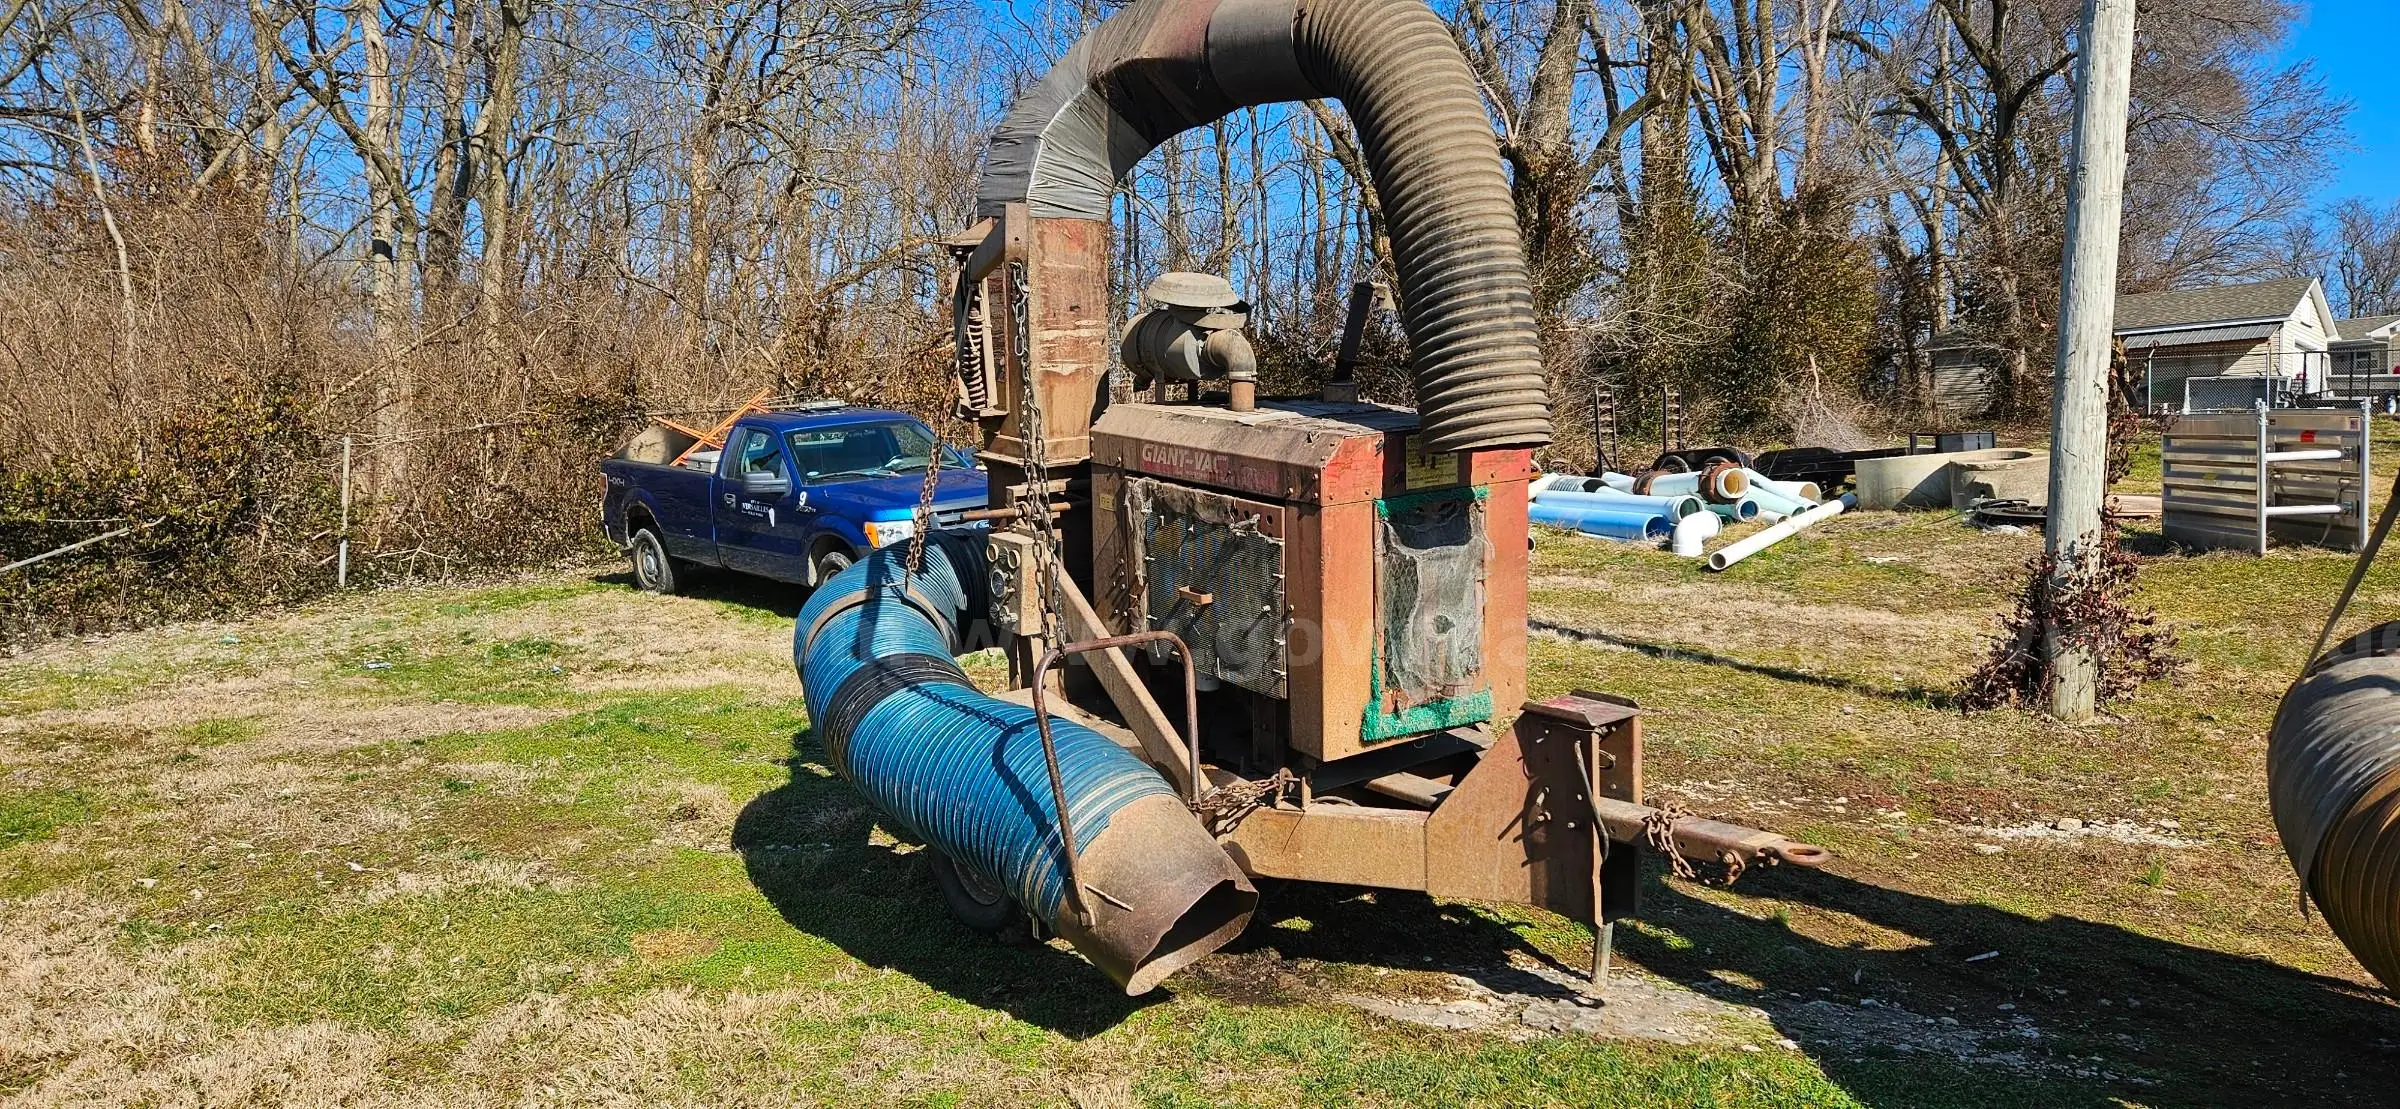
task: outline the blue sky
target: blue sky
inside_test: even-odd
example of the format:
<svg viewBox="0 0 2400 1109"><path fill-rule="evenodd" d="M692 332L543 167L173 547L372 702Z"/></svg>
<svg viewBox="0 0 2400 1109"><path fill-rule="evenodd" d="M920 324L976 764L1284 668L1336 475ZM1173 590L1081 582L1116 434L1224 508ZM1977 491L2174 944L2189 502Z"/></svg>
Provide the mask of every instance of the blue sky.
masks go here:
<svg viewBox="0 0 2400 1109"><path fill-rule="evenodd" d="M2315 194L2320 205L2359 195L2384 204L2400 197L2400 55L2393 52L2393 32L2400 29L2393 0L2309 0L2307 11L2286 48L2285 61L2311 59L2333 93L2351 100L2354 107L2349 123L2350 149L2335 153L2330 173Z"/></svg>

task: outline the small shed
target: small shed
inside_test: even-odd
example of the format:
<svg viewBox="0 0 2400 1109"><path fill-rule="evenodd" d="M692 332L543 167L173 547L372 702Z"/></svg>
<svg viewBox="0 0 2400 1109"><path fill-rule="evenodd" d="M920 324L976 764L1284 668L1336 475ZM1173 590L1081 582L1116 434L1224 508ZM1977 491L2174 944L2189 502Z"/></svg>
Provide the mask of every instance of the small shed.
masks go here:
<svg viewBox="0 0 2400 1109"><path fill-rule="evenodd" d="M1948 421L1968 421L1988 416L1997 400L1997 370L2004 353L1997 347L1958 330L1934 336L1926 349L1929 366L1929 401L1934 413Z"/></svg>
<svg viewBox="0 0 2400 1109"><path fill-rule="evenodd" d="M2189 289L2119 295L2114 306L2114 333L2144 381L2144 407L2184 410L2185 379L2213 377L2275 378L2282 392L2323 393L2330 387L2328 351L2338 333L2320 282L2314 278L2293 278ZM2005 353L1996 346L1959 330L1936 335L1927 345L1932 405L1944 418L1967 419L1988 415L1997 397L1996 371ZM2393 339L2387 332L2383 348L2388 356Z"/></svg>

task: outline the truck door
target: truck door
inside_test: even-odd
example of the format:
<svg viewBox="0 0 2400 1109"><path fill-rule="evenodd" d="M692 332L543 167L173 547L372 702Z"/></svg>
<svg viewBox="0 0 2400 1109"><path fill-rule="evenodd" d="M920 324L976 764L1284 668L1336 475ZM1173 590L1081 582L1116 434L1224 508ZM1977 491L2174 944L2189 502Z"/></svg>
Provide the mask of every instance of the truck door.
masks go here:
<svg viewBox="0 0 2400 1109"><path fill-rule="evenodd" d="M721 461L716 501L717 537L723 564L736 571L796 582L804 580L806 561L805 537L809 515L805 490L796 490L791 467L780 438L767 428L751 426L737 428Z"/></svg>

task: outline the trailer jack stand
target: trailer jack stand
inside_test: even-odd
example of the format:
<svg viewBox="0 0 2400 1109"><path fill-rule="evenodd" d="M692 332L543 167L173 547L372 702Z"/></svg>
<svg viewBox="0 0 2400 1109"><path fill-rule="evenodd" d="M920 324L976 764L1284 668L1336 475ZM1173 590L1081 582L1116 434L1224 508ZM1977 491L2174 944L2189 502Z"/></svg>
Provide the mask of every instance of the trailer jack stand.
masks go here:
<svg viewBox="0 0 2400 1109"><path fill-rule="evenodd" d="M1593 993L1606 994L1613 955L1615 921L1601 923L1595 930L1591 982Z"/></svg>

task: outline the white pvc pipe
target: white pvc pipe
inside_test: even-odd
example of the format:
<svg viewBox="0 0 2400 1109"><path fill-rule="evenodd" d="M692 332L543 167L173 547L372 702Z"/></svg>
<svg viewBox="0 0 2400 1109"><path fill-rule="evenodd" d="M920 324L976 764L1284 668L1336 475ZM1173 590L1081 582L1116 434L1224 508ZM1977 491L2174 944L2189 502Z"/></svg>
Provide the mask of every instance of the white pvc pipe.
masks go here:
<svg viewBox="0 0 2400 1109"><path fill-rule="evenodd" d="M1597 491L1577 492L1567 487L1554 485L1533 498L1534 502L1560 506L1589 505L1620 508L1640 506L1656 509L1673 521L1687 515L1706 511L1705 501L1696 496L1638 496L1601 486Z"/></svg>
<svg viewBox="0 0 2400 1109"><path fill-rule="evenodd" d="M1717 535L1722 528L1717 516L1710 512L1698 512L1686 516L1676 521L1672 531L1671 545L1673 553L1683 558L1698 558L1702 556L1705 541Z"/></svg>
<svg viewBox="0 0 2400 1109"><path fill-rule="evenodd" d="M1813 506L1816 502L1803 501L1768 488L1763 488L1754 484L1742 495L1758 502L1762 511L1776 511L1783 515L1795 514Z"/></svg>
<svg viewBox="0 0 2400 1109"><path fill-rule="evenodd" d="M1763 487L1789 498L1811 505L1824 501L1821 488L1815 482L1778 480L1767 478L1755 471L1744 471L1748 474L1753 489Z"/></svg>
<svg viewBox="0 0 2400 1109"><path fill-rule="evenodd" d="M1680 473L1659 473L1651 475L1644 495L1700 495L1714 503L1726 503L1739 498L1749 487L1745 472L1737 468L1729 468L1714 473L1707 489L1702 488L1703 473L1697 471ZM1635 479L1627 478L1622 485L1614 479L1616 475L1605 475L1602 480L1611 487L1630 492Z"/></svg>
<svg viewBox="0 0 2400 1109"><path fill-rule="evenodd" d="M1708 568L1712 571L1721 571L1809 526L1838 514L1855 505L1856 497L1852 494L1845 494L1839 498L1790 517L1777 524L1722 548L1708 557Z"/></svg>

